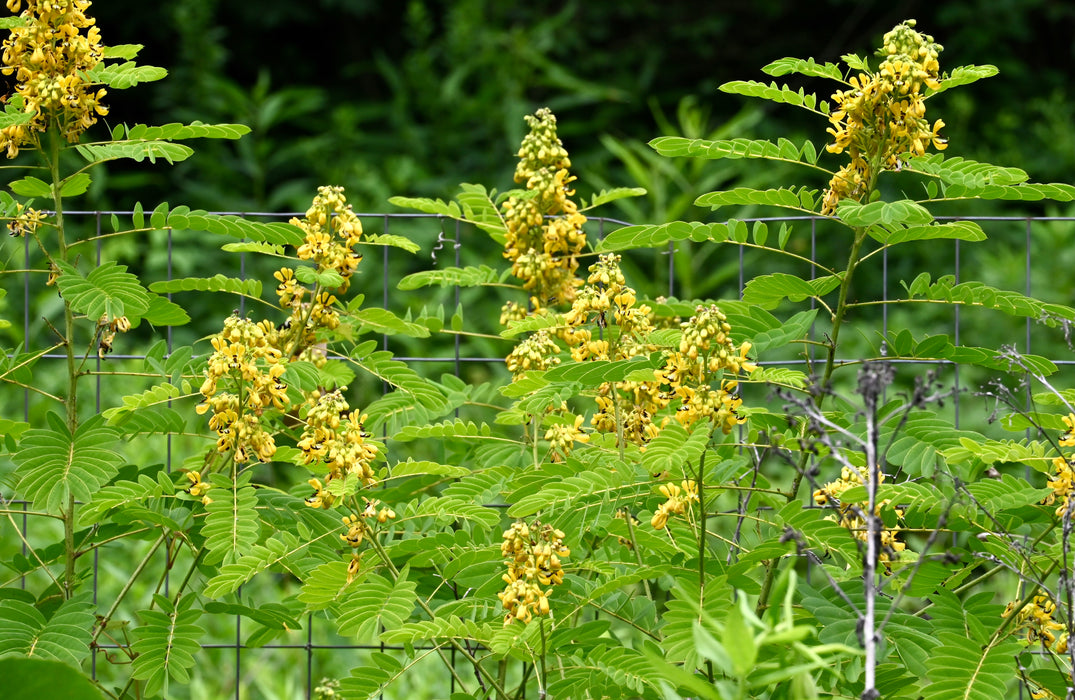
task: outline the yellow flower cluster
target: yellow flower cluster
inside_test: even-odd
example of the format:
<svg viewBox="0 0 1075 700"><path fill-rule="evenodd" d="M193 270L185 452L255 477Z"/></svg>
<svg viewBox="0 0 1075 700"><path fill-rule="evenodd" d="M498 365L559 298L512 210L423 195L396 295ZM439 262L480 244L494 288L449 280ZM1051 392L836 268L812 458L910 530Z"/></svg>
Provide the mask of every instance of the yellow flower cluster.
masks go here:
<svg viewBox="0 0 1075 700"><path fill-rule="evenodd" d="M651 525L658 530L665 528L670 516L684 514L692 502L700 502L696 483L692 480L683 480L680 486L671 483L663 484L658 488L667 500L658 507L651 520Z"/></svg>
<svg viewBox="0 0 1075 700"><path fill-rule="evenodd" d="M314 404L307 412L305 426L297 446L302 451L304 465L321 463L328 472L323 481L313 478L309 482L316 492L305 501L310 507L330 509L334 502L334 496L325 488L329 481L352 474L356 475L365 487L377 482L372 466L379 453L378 445L368 440L371 436L363 429L364 416L352 411L340 389L323 394L315 391L312 397Z"/></svg>
<svg viewBox="0 0 1075 700"><path fill-rule="evenodd" d="M624 440L643 447L656 436L669 419L659 420L655 416L678 400L675 418L687 428L703 418L726 434L744 420L736 413L742 402L736 394L737 382L723 377L754 371L755 365L747 360L750 343L736 347L729 335L731 328L722 312L714 305L699 305L690 319L680 324L682 335L678 350L666 352L664 364L656 370L652 381L629 381L602 384L595 400L598 407L590 423L599 431L614 433L622 427ZM562 333L575 361L598 360L622 360L646 356L659 349L648 340L655 327L650 306L637 303L636 291L627 286L616 255L603 255L590 269L586 285L581 288L565 318L567 329ZM590 326L595 326L601 334L595 339ZM716 390L711 383L718 379L720 383Z"/></svg>
<svg viewBox="0 0 1075 700"><path fill-rule="evenodd" d="M943 47L928 36L914 30L915 20L907 20L885 34L883 47L878 53L885 57L876 73L862 73L851 78L849 89L836 92L832 97L836 105L828 117L832 125L828 130L834 140L826 149L834 153L848 152L851 162L836 173L824 195L822 214L833 215L839 201L846 199L860 201L873 184L878 169L897 170L902 166L901 158L906 154L920 157L931 143L938 151L946 148L947 143L938 133L945 122L938 120L930 125L925 116L925 88L937 89L940 85L938 56Z"/></svg>
<svg viewBox="0 0 1075 700"><path fill-rule="evenodd" d="M1015 613L1015 631L1025 631L1027 644L1036 644L1039 640L1043 645L1059 654L1066 654L1068 650L1069 637L1067 633L1061 634L1058 639L1056 632L1063 630L1065 626L1053 618L1056 612L1056 605L1047 595L1035 595L1033 600L1025 605L1016 614L1015 609L1018 603L1014 601L1008 603L1002 617L1008 618Z"/></svg>
<svg viewBox="0 0 1075 700"><path fill-rule="evenodd" d="M84 72L94 68L103 58L100 33L94 19L84 14L91 3L86 0L28 0L26 9L21 14L26 23L10 29L10 35L3 43L3 75L15 75L15 99L24 113L32 115L30 122L0 128L0 148L6 149L8 159L15 157L23 146L36 145L37 134L52 126L56 126L68 141L73 142L101 116L109 113L101 103L106 91L86 82ZM19 12L22 0L8 0L7 7L12 12Z"/></svg>
<svg viewBox="0 0 1075 700"><path fill-rule="evenodd" d="M536 313L549 305L570 303L580 283L575 274L578 267L578 256L586 246L586 236L582 228L586 218L570 198L575 193L570 184L576 179L569 174L570 159L556 133L556 117L545 107L526 117L531 132L523 139L518 155L520 159L515 172L515 182L525 185L529 196L509 197L502 205L507 234L504 256L512 262L512 274L523 282L523 287L529 292L532 311Z"/></svg>
<svg viewBox="0 0 1075 700"><path fill-rule="evenodd" d="M16 216L12 219L7 224L10 235L14 237L22 237L28 234L34 236L45 218L45 214L38 210L31 208L25 208L22 203L16 203Z"/></svg>
<svg viewBox="0 0 1075 700"><path fill-rule="evenodd" d="M528 371L541 371L560 363L560 359L556 356L560 349L547 330L539 330L520 342L516 346L506 359L506 367L513 375L513 381L521 377Z"/></svg>
<svg viewBox="0 0 1075 700"><path fill-rule="evenodd" d="M1055 472L1047 482L1047 486L1054 491L1044 499L1044 505L1051 505L1059 500L1055 513L1057 517L1063 517L1075 495L1075 464L1068 458L1061 456L1053 460ZM1059 443L1061 447L1075 447L1075 412L1061 418L1069 429L1060 436Z"/></svg>
<svg viewBox="0 0 1075 700"><path fill-rule="evenodd" d="M314 262L317 273L334 272L343 280L333 291L341 294L347 291L351 279L363 256L354 250L363 233L361 223L346 200L342 187L322 186L303 219L293 218L289 222L304 231L304 242L296 249L299 259ZM294 269L285 266L273 274L278 281L277 293L281 308L291 311L292 316L285 324L298 339L290 343L291 347L310 347L316 342L316 331L321 328L334 329L340 325L339 315L333 307L338 299L332 291L321 289L310 291L296 279Z"/></svg>
<svg viewBox="0 0 1075 700"><path fill-rule="evenodd" d="M579 291L570 309L565 315L566 328L562 334L575 361L600 360L624 360L646 355L658 349L646 339L653 329L650 306L637 304L636 291L627 285L619 266L620 256L603 254L590 268L586 283ZM597 431L616 433L618 413L624 441L643 446L659 433L659 426L653 422L655 414L668 404L668 396L661 393L657 382L625 381L601 384L596 399L597 409L590 421ZM598 329L599 335L595 340L590 324Z"/></svg>
<svg viewBox="0 0 1075 700"><path fill-rule="evenodd" d="M681 400L674 417L687 428L701 419L707 419L726 434L745 420L736 413L743 401L735 393L738 387L737 381L721 378L719 389L712 389L711 380L726 373L733 375L753 372L757 367L746 358L752 344L744 342L737 349L729 334L732 329L725 316L716 305L699 305L690 319L680 325L683 331L678 351L669 353L662 369L655 372L657 379L668 384L671 392Z"/></svg>
<svg viewBox="0 0 1075 700"><path fill-rule="evenodd" d="M504 624L509 625L515 620L529 622L533 615L550 615L549 598L553 586L563 582L561 559L570 555L570 551L563 543L565 533L537 520L531 526L517 520L503 535L502 555L509 559L508 572L501 577L507 585L498 595L506 612ZM543 590L542 585L550 587Z"/></svg>
<svg viewBox="0 0 1075 700"><path fill-rule="evenodd" d="M261 415L269 408L284 410L290 405L286 386L282 378L286 368L286 362L282 362L277 329L267 320L256 322L233 315L225 321L223 330L210 340L214 351L208 361L204 381L200 389L203 399L196 409L199 414L212 413L208 426L218 434L217 449L221 454L234 449L234 461L239 464L247 462L252 456L263 462L270 461L277 450L273 435L262 426Z"/></svg>
<svg viewBox="0 0 1075 700"><path fill-rule="evenodd" d="M820 506L833 505L837 511L837 516L829 516L830 520L835 520L843 527L851 531L855 538L863 542L867 542L868 534L864 516L866 503L849 503L841 500L843 494L847 489L864 484L861 474L864 468L857 470L845 466L842 470L840 479L827 484L813 493L814 502ZM906 544L897 539L898 531L882 527L880 534L880 546L879 561L884 564L886 573L891 573L890 563L898 557L898 553L905 550ZM890 501L886 498L875 506L875 515L880 516L882 508L888 505ZM903 511L895 509L896 517L902 517ZM881 471L880 482L884 482L885 474Z"/></svg>
<svg viewBox="0 0 1075 700"><path fill-rule="evenodd" d="M107 315L102 315L96 324L95 335L98 341L98 357L103 359L105 355L112 352L116 334L119 333L125 333L132 327L129 319L125 316L109 319Z"/></svg>
<svg viewBox="0 0 1075 700"><path fill-rule="evenodd" d="M589 435L581 430L585 418L581 415L574 417L572 422L556 422L549 426L544 439L550 443L550 461L555 462L561 462L565 460L572 450L575 442L589 442ZM566 408L562 411L566 413Z"/></svg>

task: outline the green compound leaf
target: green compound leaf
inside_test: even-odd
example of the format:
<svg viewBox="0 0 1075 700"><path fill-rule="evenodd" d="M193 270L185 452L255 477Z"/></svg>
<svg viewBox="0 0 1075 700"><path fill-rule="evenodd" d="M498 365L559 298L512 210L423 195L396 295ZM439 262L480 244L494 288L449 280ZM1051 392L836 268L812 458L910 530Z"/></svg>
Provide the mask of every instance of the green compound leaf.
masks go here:
<svg viewBox="0 0 1075 700"><path fill-rule="evenodd" d="M979 242L986 239L986 235L979 224L975 222L958 221L917 226L905 226L900 224L871 226L867 232L874 239L884 244L891 245L914 240L955 239L973 242Z"/></svg>
<svg viewBox="0 0 1075 700"><path fill-rule="evenodd" d="M807 93L801 88L797 91L786 85L780 85L775 82L768 84L752 81L731 81L720 86L722 92L766 99L773 102L787 104L803 108L816 113L824 113L817 109L817 95Z"/></svg>
<svg viewBox="0 0 1075 700"><path fill-rule="evenodd" d="M700 196L696 199L695 204L701 206L708 206L713 210L732 205L759 205L780 207L810 213L815 213L812 204L818 190L809 190L804 187L798 189L786 188L760 190L744 187L728 191L711 192Z"/></svg>
<svg viewBox="0 0 1075 700"><path fill-rule="evenodd" d="M390 644L413 644L426 641L455 639L460 640L468 640L484 644L490 643L493 638L493 628L488 623L480 624L471 620L463 620L456 616L450 616L433 620L407 623L394 630L387 631L381 634L381 641Z"/></svg>
<svg viewBox="0 0 1075 700"><path fill-rule="evenodd" d="M115 430L104 425L101 416L94 416L78 427L73 436L57 413L49 413L47 417L50 429L31 429L25 433L13 458L18 467L14 472L18 480L16 490L40 508L55 513L67 508L68 499L72 497L83 502L90 501L95 493L116 474L123 461L121 455L103 446L113 442L119 437Z"/></svg>
<svg viewBox="0 0 1075 700"><path fill-rule="evenodd" d="M209 552L205 558L207 564L231 564L236 562L257 543L260 526L260 520L256 511L257 497L254 487L250 485L251 471L246 471L238 476L234 483L224 474L210 474L211 490L207 493L212 500L205 508L207 514L201 533L206 539L205 547Z"/></svg>
<svg viewBox="0 0 1075 700"><path fill-rule="evenodd" d="M642 458L642 465L646 472L652 475L666 473L677 475L683 473L682 465L687 464L696 469L698 459L704 451L709 438L708 425L702 424L690 432L677 423L673 422L665 426L656 438L648 443Z"/></svg>
<svg viewBox="0 0 1075 700"><path fill-rule="evenodd" d="M10 189L16 194L26 197L31 197L46 198L52 196L52 190L49 184L35 177L28 176L10 183L9 184Z"/></svg>
<svg viewBox="0 0 1075 700"><path fill-rule="evenodd" d="M1027 181L1029 177L1025 171L1015 167L1003 167L957 157L946 157L941 153L910 158L905 169L937 177L946 184L964 186L970 189L982 188L990 185L1009 186L1018 185Z"/></svg>
<svg viewBox="0 0 1075 700"><path fill-rule="evenodd" d="M310 542L300 540L291 533L281 531L261 544L252 546L234 563L221 567L220 572L208 581L203 592L208 598L218 598L233 592L253 578L258 573L307 548Z"/></svg>
<svg viewBox="0 0 1075 700"><path fill-rule="evenodd" d="M152 297L133 274L126 272L127 268L114 262L105 262L84 277L75 267L63 261L55 261L60 273L56 282L64 298L70 302L72 310L95 320L105 316L109 319L115 319L122 316L139 317L149 309Z"/></svg>
<svg viewBox="0 0 1075 700"><path fill-rule="evenodd" d="M12 598L0 600L0 626L3 630L0 640L0 656L14 655L59 661L79 669L82 662L89 654L89 644L96 619L92 602L83 595L64 601L48 619L37 607L28 602Z"/></svg>
<svg viewBox="0 0 1075 700"><path fill-rule="evenodd" d="M502 274L486 265L475 267L451 267L435 270L427 270L407 275L398 282L397 289L407 291L435 285L446 287L450 286L471 287L502 284Z"/></svg>
<svg viewBox="0 0 1075 700"><path fill-rule="evenodd" d="M172 495L175 491L175 487L169 479L167 473L161 472L156 481L145 474L139 475L137 482L129 481L121 481L96 491L91 501L78 510L80 527L87 527L100 521L105 515L123 510L127 506L138 506L146 501Z"/></svg>
<svg viewBox="0 0 1075 700"><path fill-rule="evenodd" d="M190 291L226 292L257 299L261 297L262 285L261 280L253 279L241 279L225 277L222 273L210 278L184 278L155 282L150 285L150 290L158 294L163 294Z"/></svg>
<svg viewBox="0 0 1075 700"><path fill-rule="evenodd" d="M858 227L865 227L877 225L894 225L898 224L913 225L924 225L933 222L933 215L922 206L910 200L899 200L891 202L879 201L863 205L851 200L841 200L838 206L837 215L847 226Z"/></svg>
<svg viewBox="0 0 1075 700"><path fill-rule="evenodd" d="M636 187L621 187L606 190L602 190L596 194L589 200L581 199L580 211L588 210L621 199L641 196L645 196L647 192L646 188Z"/></svg>
<svg viewBox="0 0 1075 700"><path fill-rule="evenodd" d="M984 646L973 640L948 632L942 632L937 635L940 645L932 649L925 662L927 674L931 682L922 689L922 697L926 700L989 700L1006 696L1008 679L1012 677L1013 658L1022 650L1018 642L1010 641Z"/></svg>
<svg viewBox="0 0 1075 700"><path fill-rule="evenodd" d="M405 665L391 655L382 652L374 651L370 655L368 664L356 667L351 670L351 676L340 681L340 690L345 698L357 700L374 700L382 695L385 689L401 677L410 668L410 664Z"/></svg>
<svg viewBox="0 0 1075 700"><path fill-rule="evenodd" d="M127 133L113 133L114 140L124 139L153 141L160 140L173 141L193 138L238 139L250 132L250 127L240 124L205 124L199 121L195 121L188 125L175 123L158 126L150 126L138 124L128 128L118 127Z"/></svg>
<svg viewBox="0 0 1075 700"><path fill-rule="evenodd" d="M579 363L568 363L555 366L544 373L544 379L550 382L578 382L584 387L595 387L608 382L620 382L636 371L643 370L654 370L661 366L661 358L659 352L650 357L621 360L596 360Z"/></svg>
<svg viewBox="0 0 1075 700"><path fill-rule="evenodd" d="M373 245L385 247L392 247L399 248L411 253L416 253L421 249L419 244L408 238L401 236L386 234L366 234L359 242L360 245Z"/></svg>
<svg viewBox="0 0 1075 700"><path fill-rule="evenodd" d="M183 161L190 157L194 153L193 149L185 145L172 143L167 141L143 141L141 142L125 142L102 144L88 144L75 146L76 150L88 161L92 163L102 162L120 159L131 159L138 162L148 159L150 163L155 163L159 158L170 164Z"/></svg>
<svg viewBox="0 0 1075 700"><path fill-rule="evenodd" d="M712 159L729 159L752 158L804 164L816 167L816 163L819 155L816 146L807 140L801 147L786 139L779 139L777 143L765 140L754 140L742 138L723 140L694 139L669 136L652 139L648 144L661 155L673 157L685 156Z"/></svg>
<svg viewBox="0 0 1075 700"><path fill-rule="evenodd" d="M133 676L137 679L146 681L144 692L149 695L155 695L163 691L166 696L170 680L184 685L190 681L190 670L195 664L194 655L201 650L200 640L206 634L205 630L195 624L203 614L201 610L191 609L196 595L188 594L174 608L168 598L155 594L154 599L159 610L145 610L138 612L144 623L135 629L134 634L136 639L131 648L137 655L133 661Z"/></svg>
<svg viewBox="0 0 1075 700"><path fill-rule="evenodd" d="M416 592L417 584L402 577L394 585L389 580L375 574L367 575L361 585L343 600L336 608L336 623L339 633L358 642L376 642L379 632L398 629L409 619L416 603L417 596Z"/></svg>
<svg viewBox="0 0 1075 700"><path fill-rule="evenodd" d="M841 279L835 275L821 277L808 281L787 273L775 273L759 276L748 282L743 291L742 300L747 303L757 304L764 309L774 309L786 298L793 302L800 302L811 297L820 298L840 285Z"/></svg>
<svg viewBox="0 0 1075 700"><path fill-rule="evenodd" d="M982 307L1001 311L1009 315L1032 318L1054 327L1062 321L1075 320L1075 308L1057 304L1046 303L1012 291L999 289L975 281L956 284L954 275L946 275L931 284L930 273L922 273L911 283L900 282L908 292L908 299L913 300L931 301Z"/></svg>
<svg viewBox="0 0 1075 700"><path fill-rule="evenodd" d="M995 76L999 73L999 69L995 66L988 64L984 65L966 65L955 68L951 73L943 76L940 82L941 84L939 88L927 91L927 97L934 95L952 88L970 84L979 80Z"/></svg>
<svg viewBox="0 0 1075 700"><path fill-rule="evenodd" d="M351 313L351 319L359 325L363 333L376 333L386 335L403 335L416 338L430 337L430 331L426 326L402 319L386 309L375 307L366 307Z"/></svg>
<svg viewBox="0 0 1075 700"><path fill-rule="evenodd" d="M817 64L813 58L802 59L787 57L772 62L762 68L763 72L776 78L791 73L795 73L811 77L821 77L839 81L843 81L843 75L839 66L833 63Z"/></svg>
<svg viewBox="0 0 1075 700"><path fill-rule="evenodd" d="M134 60L116 64L109 64L101 63L84 73L88 82L96 84L103 84L116 89L127 89L141 82L150 82L160 80L167 76L167 70L156 66L138 66Z"/></svg>
<svg viewBox="0 0 1075 700"><path fill-rule="evenodd" d="M446 408L447 400L434 383L423 378L405 364L394 359L389 351L376 350L378 341L370 340L356 346L350 354L352 360L368 372L411 396L424 407L434 411Z"/></svg>
<svg viewBox="0 0 1075 700"><path fill-rule="evenodd" d="M43 698L61 698L65 700L104 700L105 696L101 692L81 671L57 661L29 658L5 658L0 661L0 676L4 679L6 700L39 700Z"/></svg>

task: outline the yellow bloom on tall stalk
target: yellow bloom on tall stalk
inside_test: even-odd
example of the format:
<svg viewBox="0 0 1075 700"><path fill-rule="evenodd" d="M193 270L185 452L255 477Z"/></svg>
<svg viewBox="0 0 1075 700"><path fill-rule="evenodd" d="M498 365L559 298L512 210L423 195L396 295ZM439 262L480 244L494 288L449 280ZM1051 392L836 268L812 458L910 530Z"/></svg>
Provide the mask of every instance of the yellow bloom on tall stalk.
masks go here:
<svg viewBox="0 0 1075 700"><path fill-rule="evenodd" d="M564 533L548 524L536 521L530 525L518 520L503 534L502 555L509 560L507 572L501 578L507 585L498 595L506 612L504 624L508 625L517 620L528 623L534 615L551 615L549 599L553 586L561 584L565 575L560 561L570 555L570 549L563 544Z"/></svg>
<svg viewBox="0 0 1075 700"><path fill-rule="evenodd" d="M556 132L556 118L549 109L545 108L525 117L531 130L522 142L518 155L520 159L515 172L515 181L525 186L531 196L508 198L503 205L506 234L504 257L512 262L512 273L529 293L532 311L536 312L548 306L571 303L581 282L576 276L579 255L586 246L586 236L582 228L587 219L570 198L575 193L570 185L576 179L569 173L571 162Z"/></svg>
<svg viewBox="0 0 1075 700"><path fill-rule="evenodd" d="M852 161L834 174L824 195L821 214L832 215L842 199L861 201L872 186L878 170L900 170L905 155L922 156L930 145L939 151L947 148L947 141L938 134L945 122L938 120L931 124L925 117L925 90L940 88L938 55L943 49L931 36L914 31L915 20L907 20L886 34L883 47L877 52L884 58L876 72L866 72L849 78L849 88L833 93L834 108L829 117L832 126L827 130L834 140L826 148L831 153L847 153Z"/></svg>
<svg viewBox="0 0 1075 700"><path fill-rule="evenodd" d="M22 146L37 146L38 134L53 126L70 142L76 142L82 133L109 111L100 103L107 91L85 81L84 72L93 69L103 58L100 32L93 19L84 13L91 4L88 0L28 0L21 16L26 22L10 30L10 35L3 43L3 75L15 75L15 95L10 99L14 105L33 117L28 122L0 129L0 148L6 149L8 159L15 157ZM11 12L20 12L22 0L8 0L7 7Z"/></svg>

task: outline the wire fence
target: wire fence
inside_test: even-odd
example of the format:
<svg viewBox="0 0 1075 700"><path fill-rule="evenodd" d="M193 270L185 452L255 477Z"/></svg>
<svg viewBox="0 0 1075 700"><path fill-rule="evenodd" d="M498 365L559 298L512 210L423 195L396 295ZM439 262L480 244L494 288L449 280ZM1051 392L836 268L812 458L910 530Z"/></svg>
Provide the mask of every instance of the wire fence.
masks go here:
<svg viewBox="0 0 1075 700"><path fill-rule="evenodd" d="M897 257L885 250L864 283L883 300L897 299L900 280L910 281L923 261L935 268L933 275L950 274L957 284L966 279L997 280L997 286L1058 303L1070 303L1070 282L1058 276L1063 260L1035 258L1055 250L1055 240L1071 240L1075 217L957 217L983 226L992 245L933 240ZM422 246L417 256L386 246L376 267L365 260L351 288L367 295L364 306L378 305L401 314L432 304L472 312L479 303L495 308L473 291L455 287L408 296L400 293L395 284L401 275L417 270L474 264L496 265L502 255L485 233L465 224L431 214L358 214L366 231L407 236ZM738 299L750 278L772 271L764 252L752 245L725 246L717 264L695 269L713 259L695 255L707 244L672 243L662 250L624 253L642 273L638 283L639 297L676 296L688 287L706 298ZM113 247L107 226L114 216L131 216L131 211L72 211L64 215L84 232L83 256L93 258L99 266L104 259L124 255L143 279L176 279L179 259L194 255L199 277L218 273L245 278L272 276L250 253L213 257L198 238L192 252L188 234L169 230L157 233L134 250ZM309 614L301 638L250 647L244 644L242 618L235 616L233 636L204 642L203 649L222 660L212 677L220 679L225 668L232 678L234 698L257 697L243 691L251 682L251 657L274 653L303 670L296 691L311 699L319 678L341 666L324 656L353 654L393 650L393 646L352 644L317 629L328 624ZM9 316L19 313L23 353L48 348L48 325L41 315L57 308L34 268L43 266L28 238L14 252L10 241L5 256L6 268L20 267L21 274L4 274ZM440 368L466 381L470 368L502 366L504 354L467 344L458 333L443 343L403 343L385 334L379 344L396 353L396 359L422 369ZM1003 339L1028 355L1042 346L1056 359L1056 331L1039 340L1036 319L1004 320L1004 327L983 327L980 316L969 320L960 306L944 307L946 314L929 318L930 334L947 333L958 347L969 335ZM796 227L795 252L815 263L820 250L839 250L839 245L828 238L827 220L813 216L745 220ZM97 413L116 402L118 394L101 371L110 363L141 362L146 353L119 347L106 359L97 358L93 404ZM882 303L875 318L876 336L864 340L886 352L887 338L909 327L911 316ZM94 548L91 578L94 601L115 593L108 557L120 558L120 551ZM27 388L20 402L8 395L2 417L33 421L38 399ZM952 366L953 410L959 428L966 379ZM27 544L45 540L54 533L36 534L25 515L18 519L24 558L30 553ZM779 358L760 358L760 364L808 367L814 357L790 354ZM612 219L590 219L591 234L600 238L628 223ZM228 310L211 309L196 334L208 334L221 323ZM286 220L304 213L214 212L267 220ZM97 643L90 670L96 679L101 666L99 654L110 654L121 645ZM171 437L162 455L166 470L178 468ZM30 503L12 499L8 483L3 485L6 506L26 511ZM953 365L946 360L895 360L916 367ZM168 327L163 333L170 355L180 330ZM46 351L40 361L57 363L67 355ZM247 314L247 299L239 298L238 314ZM497 319L476 319L492 329ZM444 683L455 692L455 679L448 676ZM814 277L814 266L797 271ZM1053 359L1057 365L1070 365L1074 361ZM204 269L219 262L223 269Z"/></svg>

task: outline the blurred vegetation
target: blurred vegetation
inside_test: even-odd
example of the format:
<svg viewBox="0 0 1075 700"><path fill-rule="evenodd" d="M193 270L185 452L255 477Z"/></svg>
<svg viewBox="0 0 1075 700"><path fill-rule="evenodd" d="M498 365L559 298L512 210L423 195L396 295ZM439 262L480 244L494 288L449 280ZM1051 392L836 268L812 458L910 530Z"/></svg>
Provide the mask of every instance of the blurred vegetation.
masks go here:
<svg viewBox="0 0 1075 700"><path fill-rule="evenodd" d="M243 122L255 131L236 145L214 145L166 175L116 172L108 194L92 206L129 206L129 199L175 197L199 208L278 211L303 206L314 186L329 182L345 186L358 210L385 211L390 194L450 196L459 181L484 183L502 190L511 185L509 164L524 131L523 115L548 105L559 117L561 135L580 174L580 188L598 182L629 186L658 169L641 156L642 170L625 155L653 137L690 127L703 136L742 116L744 101L715 89L728 80L765 78L758 69L775 55L808 56L832 62L851 47L863 54L895 23L910 16L946 47L941 68L971 63L998 65L1000 76L937 99L948 137L967 158L1023 166L1039 181L1068 180L1075 164L1072 67L1075 63L1075 6L1043 0L960 0L952 2L861 3L850 0L719 2L699 13L697 3L675 0L658 3L504 3L493 0L312 0L305 2L228 3L217 0L178 0L160 5L113 0L93 6L107 43L145 42L141 60L170 69L171 79L115 97L114 118L147 123L192 119ZM750 130L760 138L797 131L820 142L825 124L788 122L794 116L778 110L750 113ZM633 217L684 216L683 208L669 205L674 193L655 193L647 209L623 209ZM677 192L704 186L698 179L712 174L691 171L667 182ZM672 117L685 97L698 107L690 126Z"/></svg>

